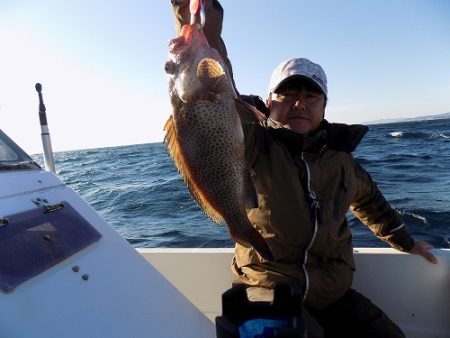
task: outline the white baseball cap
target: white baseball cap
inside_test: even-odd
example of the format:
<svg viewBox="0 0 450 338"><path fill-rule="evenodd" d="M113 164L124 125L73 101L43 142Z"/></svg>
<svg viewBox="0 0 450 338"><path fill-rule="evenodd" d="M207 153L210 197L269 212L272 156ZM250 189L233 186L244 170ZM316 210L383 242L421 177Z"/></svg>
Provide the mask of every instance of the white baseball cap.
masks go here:
<svg viewBox="0 0 450 338"><path fill-rule="evenodd" d="M269 93L274 92L279 88L281 84L294 77L303 77L309 79L319 87L327 97L327 78L325 73L321 66L305 58L293 58L283 62L276 67L273 72L270 80Z"/></svg>

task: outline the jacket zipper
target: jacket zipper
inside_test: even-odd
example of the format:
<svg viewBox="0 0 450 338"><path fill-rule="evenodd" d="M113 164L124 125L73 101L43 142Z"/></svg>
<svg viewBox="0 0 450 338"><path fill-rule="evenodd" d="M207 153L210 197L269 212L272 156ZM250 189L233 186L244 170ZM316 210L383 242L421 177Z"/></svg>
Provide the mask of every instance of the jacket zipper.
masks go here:
<svg viewBox="0 0 450 338"><path fill-rule="evenodd" d="M302 151L301 158L305 166L307 173L307 185L308 197L311 203L310 207L313 217L314 231L310 242L308 246L305 251L302 267L305 277L305 289L303 298L303 302L305 301L308 294L309 288L309 278L306 265L308 258L308 253L312 246L314 242L317 233L318 227L318 216L320 205L317 199L317 195L311 188L311 174L309 166L305 158L304 159L304 154Z"/></svg>

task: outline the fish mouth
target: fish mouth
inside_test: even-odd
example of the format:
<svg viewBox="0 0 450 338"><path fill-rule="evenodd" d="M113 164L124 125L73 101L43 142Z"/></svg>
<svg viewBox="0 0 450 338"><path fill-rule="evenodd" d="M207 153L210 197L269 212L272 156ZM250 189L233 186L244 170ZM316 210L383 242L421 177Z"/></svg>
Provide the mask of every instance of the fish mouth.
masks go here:
<svg viewBox="0 0 450 338"><path fill-rule="evenodd" d="M198 25L184 25L182 28L179 36L173 39L169 40L169 52L172 53L177 54L182 53L185 49L189 48L189 46L194 35L196 31L200 30L199 29Z"/></svg>
<svg viewBox="0 0 450 338"><path fill-rule="evenodd" d="M180 53L188 47L188 45L184 36L179 36L179 37L172 39L169 42L169 52L173 54L178 54Z"/></svg>
<svg viewBox="0 0 450 338"><path fill-rule="evenodd" d="M169 49L170 53L179 53L181 52L188 47L191 41L195 31L199 28L195 26L197 25L184 25L181 31L179 36L173 39L169 40Z"/></svg>

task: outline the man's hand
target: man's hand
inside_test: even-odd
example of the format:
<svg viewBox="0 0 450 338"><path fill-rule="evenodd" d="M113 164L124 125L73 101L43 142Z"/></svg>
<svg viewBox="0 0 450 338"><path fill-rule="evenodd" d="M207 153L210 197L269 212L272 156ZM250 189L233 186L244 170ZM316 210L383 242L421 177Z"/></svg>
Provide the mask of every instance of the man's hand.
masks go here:
<svg viewBox="0 0 450 338"><path fill-rule="evenodd" d="M420 255L426 259L430 262L437 265L438 261L437 259L429 250L433 248L434 247L430 244L422 240L415 240L415 244L413 248L408 253Z"/></svg>
<svg viewBox="0 0 450 338"><path fill-rule="evenodd" d="M189 0L170 0L172 5L177 6L184 6L188 4L189 2Z"/></svg>

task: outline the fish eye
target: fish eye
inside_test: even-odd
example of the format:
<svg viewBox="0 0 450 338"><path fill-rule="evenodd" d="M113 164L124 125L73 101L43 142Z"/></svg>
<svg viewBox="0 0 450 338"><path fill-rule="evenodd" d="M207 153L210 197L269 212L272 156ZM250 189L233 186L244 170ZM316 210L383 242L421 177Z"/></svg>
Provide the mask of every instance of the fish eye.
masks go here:
<svg viewBox="0 0 450 338"><path fill-rule="evenodd" d="M177 66L172 60L167 60L164 66L164 68L166 73L172 75L176 73L178 67Z"/></svg>

